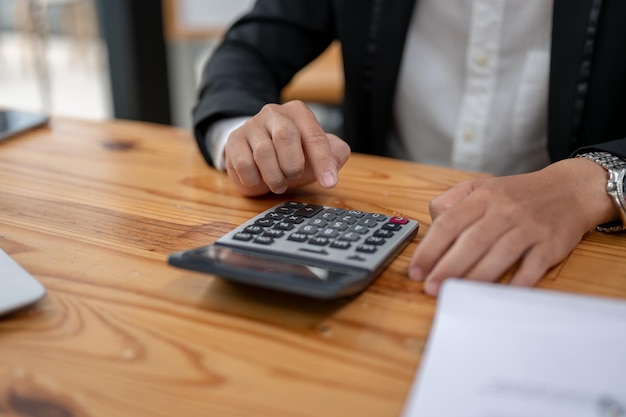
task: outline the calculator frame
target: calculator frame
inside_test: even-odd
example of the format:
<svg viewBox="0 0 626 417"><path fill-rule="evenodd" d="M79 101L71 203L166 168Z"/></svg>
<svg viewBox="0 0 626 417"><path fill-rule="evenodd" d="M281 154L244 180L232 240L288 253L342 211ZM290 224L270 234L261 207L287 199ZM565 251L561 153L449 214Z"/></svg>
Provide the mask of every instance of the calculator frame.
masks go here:
<svg viewBox="0 0 626 417"><path fill-rule="evenodd" d="M215 244L186 251L174 253L167 259L170 265L192 270L213 274L228 281L292 293L315 298L330 299L343 297L358 293L367 287L376 277L377 273L365 269L318 262L314 260L288 256L280 257L272 254L250 251L245 249ZM319 275L325 275L329 278L320 278ZM314 278L315 273L310 271L317 271L318 276Z"/></svg>
<svg viewBox="0 0 626 417"><path fill-rule="evenodd" d="M168 263L172 266L216 275L228 281L281 291L314 298L327 299L341 298L358 294L368 287L376 278L404 249L415 237L419 228L419 222L409 219L409 232L402 233L400 238L396 238L384 256L374 255L375 262L365 262L361 267L355 262L351 263L345 259L339 261L331 257L319 256L315 254L299 255L297 251L290 252L286 246L280 252L263 250L263 246L255 247L232 239L233 234L237 232L238 227L220 238L213 244L174 253L168 257ZM275 209L275 206L254 217L259 217Z"/></svg>

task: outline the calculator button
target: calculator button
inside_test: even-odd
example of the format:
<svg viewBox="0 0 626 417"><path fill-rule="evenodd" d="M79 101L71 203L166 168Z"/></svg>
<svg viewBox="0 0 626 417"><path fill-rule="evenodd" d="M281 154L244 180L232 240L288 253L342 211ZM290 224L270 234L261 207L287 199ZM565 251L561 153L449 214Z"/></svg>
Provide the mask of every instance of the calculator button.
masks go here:
<svg viewBox="0 0 626 417"><path fill-rule="evenodd" d="M275 222L274 220L267 218L263 218L255 221L254 224L263 227L267 227L272 226Z"/></svg>
<svg viewBox="0 0 626 417"><path fill-rule="evenodd" d="M349 231L351 232L355 232L360 234L364 234L368 233L370 229L368 227L361 225L356 224L351 227L350 227Z"/></svg>
<svg viewBox="0 0 626 417"><path fill-rule="evenodd" d="M340 232L335 229L334 229L331 228L321 229L318 235L321 236L323 236L329 238L334 238L338 236L339 233Z"/></svg>
<svg viewBox="0 0 626 417"><path fill-rule="evenodd" d="M255 243L259 244L263 244L268 245L273 243L274 241L275 240L271 237L265 236L258 236L252 241Z"/></svg>
<svg viewBox="0 0 626 417"><path fill-rule="evenodd" d="M286 206L283 206L276 208L276 212L283 214L290 214L294 212L295 210L295 208L290 207Z"/></svg>
<svg viewBox="0 0 626 417"><path fill-rule="evenodd" d="M353 241L358 241L361 237L362 236L358 233L354 232L344 232L340 237L341 240L350 241L355 242Z"/></svg>
<svg viewBox="0 0 626 417"><path fill-rule="evenodd" d="M372 245L359 245L361 246L357 246L356 250L357 252L368 253L372 253L376 252L377 248L376 246Z"/></svg>
<svg viewBox="0 0 626 417"><path fill-rule="evenodd" d="M299 232L304 234L313 235L317 233L319 229L318 228L318 227L311 225L303 225L305 226L301 226L298 230Z"/></svg>
<svg viewBox="0 0 626 417"><path fill-rule="evenodd" d="M264 228L260 226L256 225L250 225L246 227L245 226L244 232L255 234L259 234L259 233L263 232Z"/></svg>
<svg viewBox="0 0 626 417"><path fill-rule="evenodd" d="M330 213L336 215L340 215L346 212L346 210L345 209L337 208L331 207L333 208L326 208L325 213Z"/></svg>
<svg viewBox="0 0 626 417"><path fill-rule="evenodd" d="M397 231L401 229L402 227L402 225L401 224L391 223L387 223L382 226L382 229L387 230Z"/></svg>
<svg viewBox="0 0 626 417"><path fill-rule="evenodd" d="M407 218L403 217L398 217L394 216L389 219L389 223L400 224L406 224L410 221Z"/></svg>
<svg viewBox="0 0 626 417"><path fill-rule="evenodd" d="M253 235L249 233L246 233L240 232L233 235L233 239L241 241L250 241L253 237Z"/></svg>
<svg viewBox="0 0 626 417"><path fill-rule="evenodd" d="M382 214L376 213L370 213L365 216L368 219L372 219L378 221L376 222L381 222L387 220L387 216Z"/></svg>
<svg viewBox="0 0 626 417"><path fill-rule="evenodd" d="M356 216L352 215L343 215L338 218L340 221L349 224L354 224L358 219Z"/></svg>
<svg viewBox="0 0 626 417"><path fill-rule="evenodd" d="M293 229L294 228L294 224L282 221L277 223L274 226L275 229L283 230L287 230L288 231Z"/></svg>
<svg viewBox="0 0 626 417"><path fill-rule="evenodd" d="M368 218L363 218L357 222L357 224L369 227L373 227L378 225L378 221L374 219Z"/></svg>
<svg viewBox="0 0 626 417"><path fill-rule="evenodd" d="M277 238L283 237L284 233L282 230L273 229L268 229L263 232L263 236L267 236Z"/></svg>
<svg viewBox="0 0 626 417"><path fill-rule="evenodd" d="M382 229L378 229L380 230L375 231L373 235L374 236L376 237L389 238L394 236L394 233L390 230Z"/></svg>
<svg viewBox="0 0 626 417"><path fill-rule="evenodd" d="M375 245L383 245L386 241L386 239L381 237L373 236L371 236L367 238L364 243L366 244Z"/></svg>
<svg viewBox="0 0 626 417"><path fill-rule="evenodd" d="M324 237L316 236L314 237L313 237L307 242L310 244L321 246L324 246L328 244L329 243L329 239Z"/></svg>
<svg viewBox="0 0 626 417"><path fill-rule="evenodd" d="M337 218L337 214L333 212L329 211L324 211L318 215L318 218L324 219L328 221L331 221Z"/></svg>
<svg viewBox="0 0 626 417"><path fill-rule="evenodd" d="M308 204L298 209L295 213L296 215L305 217L309 218L312 217L318 213L323 210L323 206L311 204Z"/></svg>
<svg viewBox="0 0 626 417"><path fill-rule="evenodd" d="M281 213L274 211L275 212L271 212L266 215L265 218L271 219L276 221L281 220L285 217L285 215Z"/></svg>
<svg viewBox="0 0 626 417"><path fill-rule="evenodd" d="M291 241L302 242L308 240L309 236L309 235L302 233L294 232L296 233L292 233L287 239Z"/></svg>
<svg viewBox="0 0 626 417"><path fill-rule="evenodd" d="M322 218L314 218L309 221L308 224L317 226L318 227L325 227L328 223L328 221Z"/></svg>
<svg viewBox="0 0 626 417"><path fill-rule="evenodd" d="M362 211L358 210L349 210L345 213L348 215L356 217L356 218L360 218L364 216L366 214Z"/></svg>
<svg viewBox="0 0 626 417"><path fill-rule="evenodd" d="M296 209L304 205L304 203L302 203L294 201L290 201L288 202L283 204L284 207L288 207Z"/></svg>
<svg viewBox="0 0 626 417"><path fill-rule="evenodd" d="M302 223L304 220L304 218L300 216L294 215L289 215L285 217L283 221L296 224Z"/></svg>
<svg viewBox="0 0 626 417"><path fill-rule="evenodd" d="M330 245L330 247L340 249L348 249L351 247L351 243L349 241L339 240L334 240Z"/></svg>
<svg viewBox="0 0 626 417"><path fill-rule="evenodd" d="M329 223L328 226L330 228L336 229L342 231L348 228L348 224L344 222L340 221L336 221Z"/></svg>

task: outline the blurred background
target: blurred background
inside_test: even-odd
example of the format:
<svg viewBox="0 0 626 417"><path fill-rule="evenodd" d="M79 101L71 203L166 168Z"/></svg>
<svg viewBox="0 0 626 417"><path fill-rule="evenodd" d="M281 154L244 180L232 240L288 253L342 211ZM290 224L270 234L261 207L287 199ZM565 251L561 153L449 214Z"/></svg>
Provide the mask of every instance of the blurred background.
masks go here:
<svg viewBox="0 0 626 417"><path fill-rule="evenodd" d="M54 115L100 120L112 118L120 118L191 127L191 110L195 102L197 84L201 68L226 29L235 19L252 7L254 0L0 0L0 107L29 110L41 110ZM339 46L334 44L326 54L299 74L284 92L284 100L301 99L310 103L329 130L340 124L337 107L341 100L343 90Z"/></svg>

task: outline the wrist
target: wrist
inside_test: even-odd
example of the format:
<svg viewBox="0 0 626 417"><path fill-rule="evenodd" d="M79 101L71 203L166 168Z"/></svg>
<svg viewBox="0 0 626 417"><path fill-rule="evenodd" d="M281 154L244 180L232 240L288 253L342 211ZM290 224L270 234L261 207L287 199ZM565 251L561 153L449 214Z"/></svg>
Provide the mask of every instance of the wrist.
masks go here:
<svg viewBox="0 0 626 417"><path fill-rule="evenodd" d="M585 158L571 158L560 161L548 166L545 170L550 172L550 181L555 182L566 189L570 199L570 210L577 212L584 226L584 230L590 230L601 224L613 221L619 218L619 213L613 201L606 191L607 171L596 163Z"/></svg>

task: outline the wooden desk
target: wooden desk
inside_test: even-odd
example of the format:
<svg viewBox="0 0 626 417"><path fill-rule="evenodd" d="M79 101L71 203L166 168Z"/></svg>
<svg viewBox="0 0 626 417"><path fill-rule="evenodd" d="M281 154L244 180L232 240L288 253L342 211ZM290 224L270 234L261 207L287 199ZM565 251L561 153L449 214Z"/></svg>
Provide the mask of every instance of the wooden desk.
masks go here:
<svg viewBox="0 0 626 417"><path fill-rule="evenodd" d="M399 416L431 326L436 300L421 294L422 285L408 280L405 272L411 253L429 225L427 201L469 174L355 154L341 173L339 187L327 191L312 185L289 196L249 199L240 197L224 175L205 166L188 132L154 125L125 122L100 123L53 119L50 129L41 129L0 144L0 245L48 288L48 295L34 307L0 319L0 415L100 417L212 416L297 417ZM364 294L347 301L327 303L230 285L213 277L169 267L165 259L170 252L207 244L255 214L287 198L413 217L422 222L418 237ZM567 260L549 273L540 287L626 298L626 237L591 232Z"/></svg>
<svg viewBox="0 0 626 417"><path fill-rule="evenodd" d="M282 91L281 98L283 102L294 100L301 100L307 102L338 106L342 103L344 95L344 83L343 62L341 54L341 46L339 42L334 42L317 58L296 74L289 84Z"/></svg>

